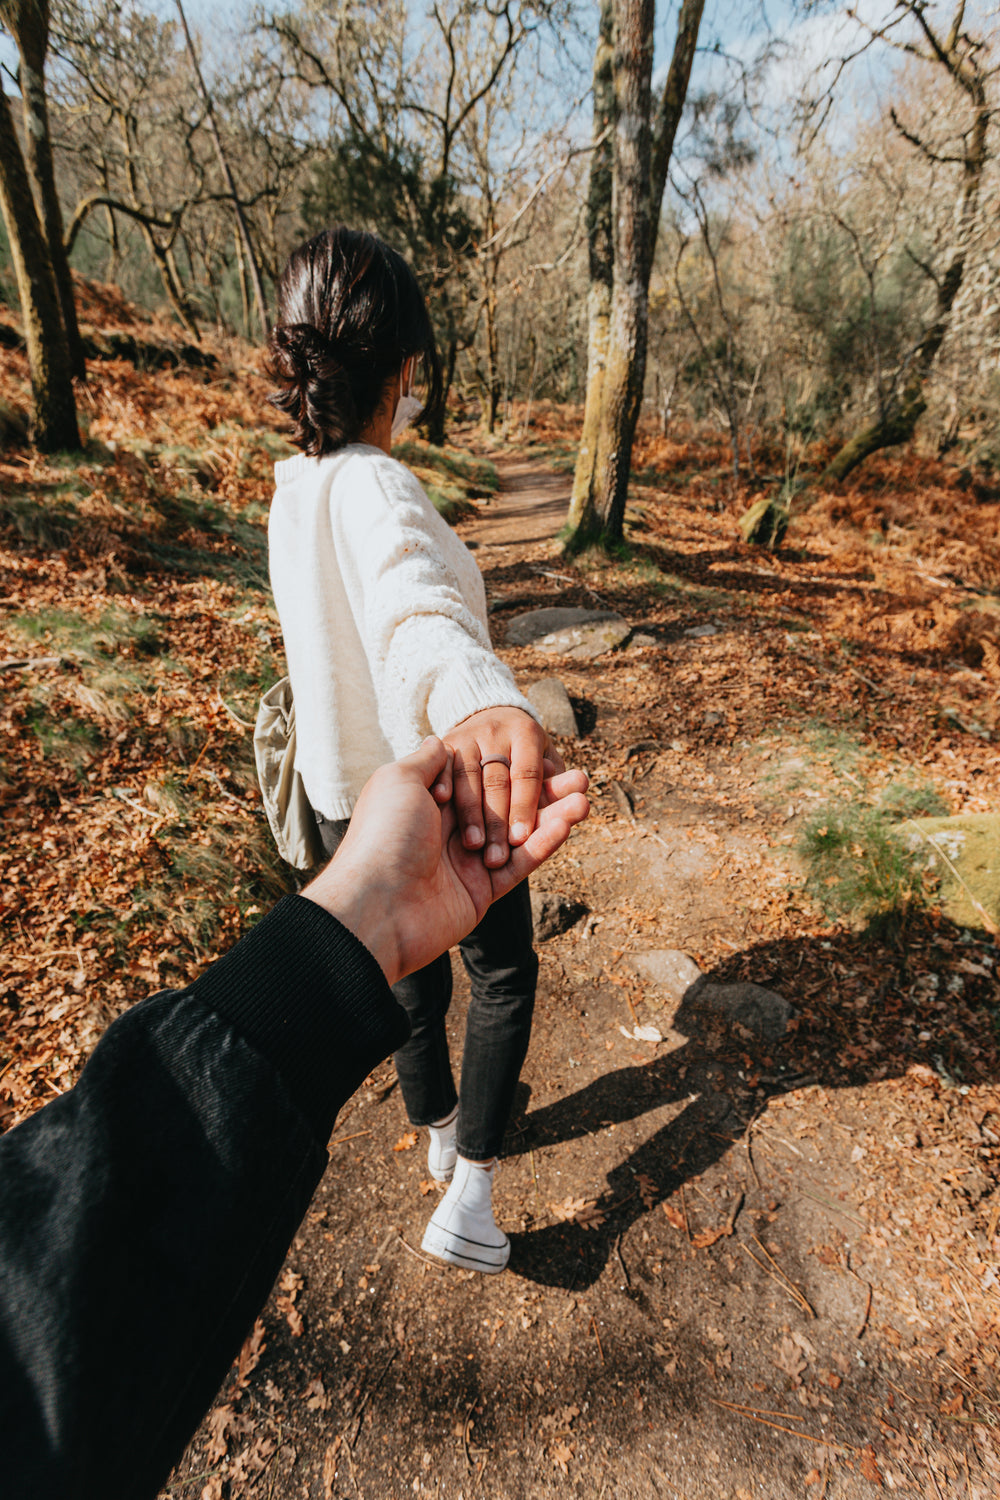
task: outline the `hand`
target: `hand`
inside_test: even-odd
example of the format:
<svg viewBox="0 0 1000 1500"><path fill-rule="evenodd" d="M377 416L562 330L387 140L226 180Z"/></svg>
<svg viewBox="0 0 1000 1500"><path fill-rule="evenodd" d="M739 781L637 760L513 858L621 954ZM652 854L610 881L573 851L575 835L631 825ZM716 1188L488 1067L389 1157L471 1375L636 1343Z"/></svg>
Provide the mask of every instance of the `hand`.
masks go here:
<svg viewBox="0 0 1000 1500"><path fill-rule="evenodd" d="M526 713L514 707L497 707L474 714L449 731L444 738L453 755L453 775L444 774L436 794L441 800L453 796L463 843L468 850L485 850L484 861L491 870L504 866L512 846L524 845L534 827L544 778L565 771L564 763L544 730ZM510 767L500 761L488 761L491 756L504 756Z"/></svg>
<svg viewBox="0 0 1000 1500"><path fill-rule="evenodd" d="M369 780L355 809L347 835L332 862L301 894L323 906L364 942L380 964L390 983L425 965L472 930L494 900L508 892L563 844L574 826L589 815L586 773L576 770L554 775L541 783L537 826L499 869L487 868L481 854L463 848L454 802L438 806L439 788L452 778L449 752L439 739L430 738L413 756L382 768Z"/></svg>

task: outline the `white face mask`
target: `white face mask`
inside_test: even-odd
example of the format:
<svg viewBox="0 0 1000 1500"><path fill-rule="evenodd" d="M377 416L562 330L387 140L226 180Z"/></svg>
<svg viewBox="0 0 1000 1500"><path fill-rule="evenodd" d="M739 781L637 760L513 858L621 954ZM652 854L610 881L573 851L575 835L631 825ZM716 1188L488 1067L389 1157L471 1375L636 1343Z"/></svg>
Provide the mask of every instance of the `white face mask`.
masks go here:
<svg viewBox="0 0 1000 1500"><path fill-rule="evenodd" d="M411 364L410 385L410 390L404 393L402 387L403 377L401 371L400 382L400 395L397 402L391 426L391 436L393 440L397 438L423 410L424 403L414 395L412 390L413 368Z"/></svg>

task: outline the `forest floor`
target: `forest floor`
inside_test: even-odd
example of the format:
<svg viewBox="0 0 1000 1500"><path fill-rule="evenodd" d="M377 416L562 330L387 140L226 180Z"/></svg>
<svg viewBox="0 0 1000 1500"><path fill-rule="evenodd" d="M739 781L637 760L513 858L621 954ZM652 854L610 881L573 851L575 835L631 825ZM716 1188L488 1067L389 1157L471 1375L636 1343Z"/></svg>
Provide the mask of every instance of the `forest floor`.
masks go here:
<svg viewBox="0 0 1000 1500"><path fill-rule="evenodd" d="M498 1217L513 1239L510 1269L489 1279L435 1265L418 1253L436 1193L387 1063L340 1115L328 1171L245 1354L163 1494L180 1500L547 1496L769 1500L900 1495L992 1500L1000 1490L1000 1072L996 943L927 909L894 944L828 920L805 898L793 843L811 807L866 804L890 786L933 787L954 812L996 808L1000 768L994 603L1000 587L997 498L931 461L885 460L845 495L827 498L778 554L747 548L734 523L752 494L731 490L721 456L703 441L645 440L638 454L627 558L566 561L557 542L567 491L572 416L542 411L523 450L493 449L502 491L458 526L484 571L496 644L522 683L558 674L575 702L582 738L561 748L592 774L593 816L536 881L587 909L570 931L543 942L535 1031L497 1185ZM280 673L280 641L267 591L264 529L270 462L284 450L260 411L261 378L235 356L215 375L100 366L88 386L91 445L83 463L0 450L0 557L4 706L0 1124L11 1124L69 1085L106 1021L153 986L182 981L249 924L285 882L265 839L244 729L261 686ZM713 979L767 985L796 1007L787 1036L769 1044L673 1000L637 974L636 956L661 948L687 951ZM618 609L645 641L587 664L502 644L512 614L554 603ZM466 991L460 967L451 1024L460 1039ZM472 429L455 429L458 447L484 448Z"/></svg>

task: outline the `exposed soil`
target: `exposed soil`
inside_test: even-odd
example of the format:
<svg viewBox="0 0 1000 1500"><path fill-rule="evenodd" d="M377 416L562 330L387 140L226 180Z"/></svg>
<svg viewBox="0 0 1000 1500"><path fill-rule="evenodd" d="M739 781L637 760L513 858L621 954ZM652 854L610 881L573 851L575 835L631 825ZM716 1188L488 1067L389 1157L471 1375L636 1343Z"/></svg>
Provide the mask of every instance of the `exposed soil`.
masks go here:
<svg viewBox="0 0 1000 1500"><path fill-rule="evenodd" d="M1000 1494L997 1241L1000 1108L995 1041L983 1006L996 1000L992 943L931 916L913 922L901 949L825 926L796 896L789 843L804 806L857 776L875 743L865 727L850 750L787 729L765 697L718 687L721 644L743 631L747 650L806 603L792 560L762 562L702 538L697 556L673 565L695 583L713 568L713 593L650 594L641 627L654 641L587 664L504 650L522 681L557 672L576 703L584 736L565 753L593 773L594 816L538 878L541 886L585 903L587 916L543 944L536 1026L498 1183L498 1215L514 1243L509 1271L491 1278L432 1265L417 1249L437 1193L427 1174L424 1138L413 1144L390 1064L375 1074L338 1120L329 1169L255 1340L166 1492L172 1496L437 1497L519 1500L552 1494L697 1500L902 1495L988 1499ZM566 571L555 540L569 487L528 457L500 460L503 493L460 529L484 571L498 644L511 614L543 604L609 602L603 575ZM769 1042L637 979L629 955L662 947L686 950L716 979L767 985L797 1008L787 1036ZM725 586L749 598L768 572L771 616L725 613L718 570L729 567ZM458 1057L466 992L460 964L452 1029ZM696 706L699 679L715 680L715 720ZM829 589L856 592L858 580L830 564ZM685 637L696 619L719 621L718 637ZM656 1026L661 1042L634 1040L636 1026ZM678 538L690 520L678 502Z"/></svg>

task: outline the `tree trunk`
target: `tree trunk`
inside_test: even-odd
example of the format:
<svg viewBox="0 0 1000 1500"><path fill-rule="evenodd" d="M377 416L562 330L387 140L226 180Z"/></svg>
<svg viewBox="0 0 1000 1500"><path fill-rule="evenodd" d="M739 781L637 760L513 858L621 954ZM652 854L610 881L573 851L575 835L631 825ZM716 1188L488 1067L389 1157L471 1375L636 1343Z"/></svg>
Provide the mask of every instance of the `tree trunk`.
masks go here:
<svg viewBox="0 0 1000 1500"><path fill-rule="evenodd" d="M67 253L64 248L62 213L56 187L44 79L45 60L48 48L49 12L47 0L16 3L8 1L0 6L0 12L17 45L19 57L18 83L21 91L24 125L24 158L55 277L62 319L74 375L85 378L86 368Z"/></svg>
<svg viewBox="0 0 1000 1500"><path fill-rule="evenodd" d="M678 27L670 65L660 98L653 127L650 179L650 207L651 241L649 263L651 268L662 209L662 202L677 129L684 109L704 6L704 0L684 0L678 19Z"/></svg>
<svg viewBox="0 0 1000 1500"><path fill-rule="evenodd" d="M588 295L588 355L584 418L568 520L572 550L589 544L581 529L586 514L590 533L592 493L609 333L614 269L614 247L612 209L614 166L614 145L611 133L614 113L614 19L613 0L601 0L599 32L593 71L593 147L588 184L587 214L589 290Z"/></svg>
<svg viewBox="0 0 1000 1500"><path fill-rule="evenodd" d="M20 75L25 118L26 163L34 188L56 280L61 312L74 375L85 378L86 366L68 258L64 248L62 215L55 180L47 109L42 72L22 60Z"/></svg>
<svg viewBox="0 0 1000 1500"><path fill-rule="evenodd" d="M171 248L162 246L147 221L138 218L151 255L157 267L165 293L181 325L195 342L200 342L200 331L197 320L183 287Z"/></svg>
<svg viewBox="0 0 1000 1500"><path fill-rule="evenodd" d="M677 130L686 99L705 0L683 0L670 66L658 102L649 142L651 101L648 78L645 84L645 226L646 244L634 267L641 279L641 287L619 271L615 230L623 228L611 201L619 186L618 133L612 138L608 127L617 116L617 70L622 62L614 43L615 22L627 7L602 0L594 74L594 142L588 198L589 285L588 302L588 363L584 419L569 516L567 549L574 552L594 542L613 543L621 538L632 441L642 397L649 280L667 176ZM620 337L627 341L625 360L634 362L629 370L618 358L614 340ZM618 365L615 389L606 382L610 359ZM602 429L605 434L603 478L597 478ZM617 331L613 331L613 297L618 297ZM616 498L611 500L606 486L611 482ZM651 65L652 39L650 31L647 44ZM634 389L634 375L640 375L637 395ZM623 378L631 393L623 396Z"/></svg>
<svg viewBox="0 0 1000 1500"><path fill-rule="evenodd" d="M501 397L501 380L499 364L499 345L497 321L497 294L494 276L488 291L485 310L486 316L487 348L487 393L486 430L491 435L495 434Z"/></svg>
<svg viewBox="0 0 1000 1500"><path fill-rule="evenodd" d="M919 384L912 391L911 399L893 404L893 408L887 411L886 417L857 432L841 448L816 482L821 488L840 482L869 457L884 448L901 444L912 438L917 423L926 408Z"/></svg>
<svg viewBox="0 0 1000 1500"><path fill-rule="evenodd" d="M32 438L43 451L72 450L80 448L70 355L63 324L55 275L31 189L7 97L0 88L0 204L10 245L24 323L33 397Z"/></svg>
<svg viewBox="0 0 1000 1500"><path fill-rule="evenodd" d="M245 262L241 237L238 232L234 236L234 240L240 293L243 334L245 338L250 339L250 301Z"/></svg>
<svg viewBox="0 0 1000 1500"><path fill-rule="evenodd" d="M612 214L614 230L614 267L607 349L601 382L599 427L589 492L583 501L579 522L568 544L571 551L596 541L609 548L621 543L633 440L642 398L645 373L650 245L650 96L654 0L614 0L614 160Z"/></svg>
<svg viewBox="0 0 1000 1500"><path fill-rule="evenodd" d="M458 350L458 342L454 335L448 335L442 378L442 390L441 399L437 407L428 414L427 427L427 437L431 443L441 447L444 443L446 434L446 413L447 401L454 379Z"/></svg>
<svg viewBox="0 0 1000 1500"><path fill-rule="evenodd" d="M484 219L484 235L487 249L482 253L483 305L486 339L486 364L485 397L481 424L490 435L495 434L501 397L501 384L498 324L498 282L499 256L494 243L497 232L495 208L490 200Z"/></svg>
<svg viewBox="0 0 1000 1500"><path fill-rule="evenodd" d="M949 326L951 312L964 276L965 252L962 248L953 257L944 276L937 282L935 320L922 339L913 357L908 377L902 386L887 402L881 419L856 433L844 444L819 477L818 483L821 487L840 482L876 451L910 441L927 405L924 388Z"/></svg>

